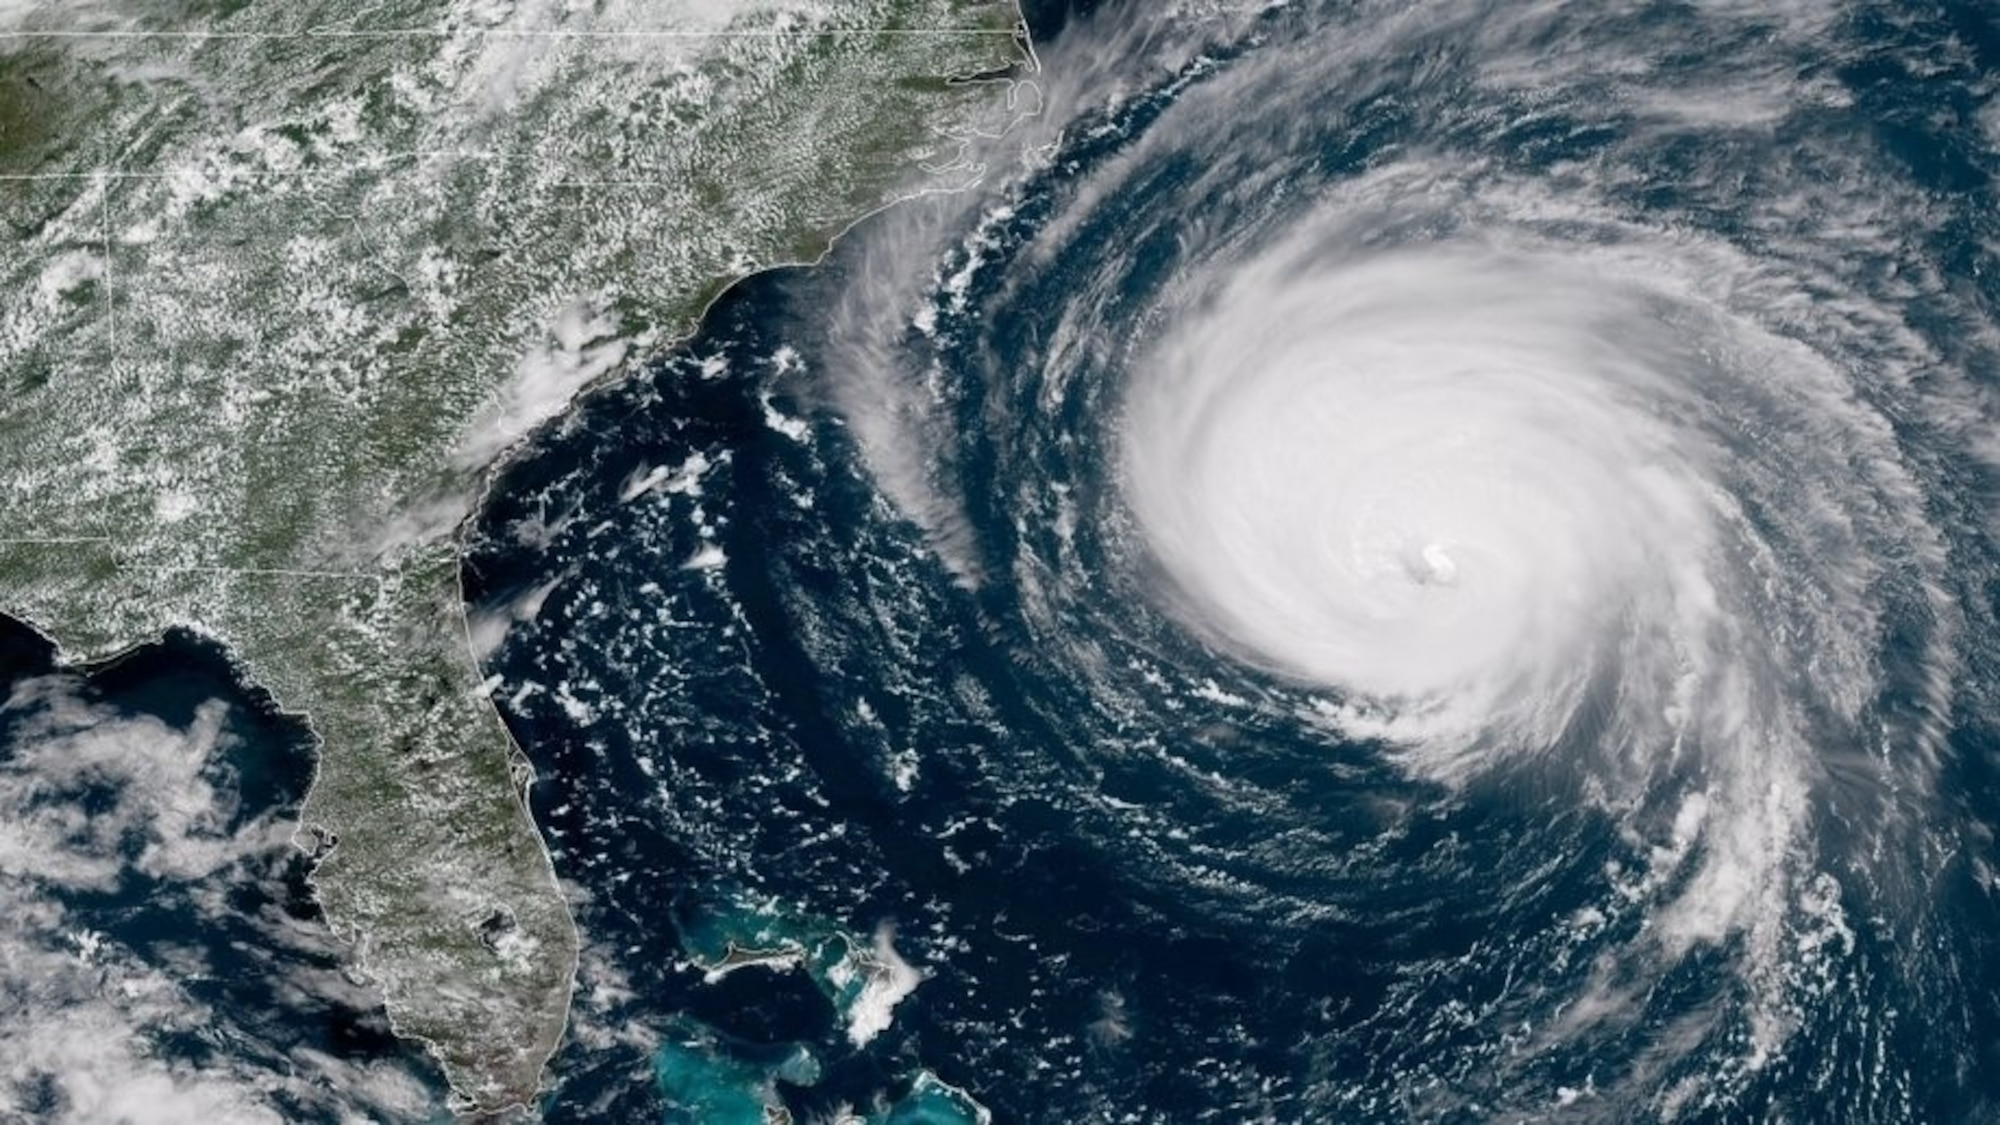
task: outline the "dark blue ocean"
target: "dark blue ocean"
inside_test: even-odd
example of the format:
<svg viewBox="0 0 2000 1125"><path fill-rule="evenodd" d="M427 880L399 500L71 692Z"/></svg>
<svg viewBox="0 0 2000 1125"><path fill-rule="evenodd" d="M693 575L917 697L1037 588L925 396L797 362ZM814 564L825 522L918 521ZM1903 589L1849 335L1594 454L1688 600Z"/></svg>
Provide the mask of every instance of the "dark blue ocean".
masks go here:
<svg viewBox="0 0 2000 1125"><path fill-rule="evenodd" d="M1981 3L1404 5L1113 3L1032 11L1038 113L978 150L989 175L967 195L909 202L860 224L817 266L760 273L722 295L691 339L549 426L496 480L466 559L470 610L511 626L490 661L497 703L539 772L531 795L586 941L573 1024L542 1111L552 1122L1985 1121L2000 1118L2000 442L2000 13ZM310 741L202 639L178 634L99 669L58 669L30 631L0 633L0 1055L27 1113L228 1115L276 1103L290 1120L427 1119L443 1105L434 1069L397 1041L310 900L290 831L311 772ZM1187 426L1204 441L1147 461L1147 397L1219 339L1243 383L1355 339L1427 363L1406 323L1609 376L1589 426L1517 430L1505 396L1417 400L1469 434L1518 440L1527 469L1571 471L1549 516L1493 551L1522 597L1639 590L1589 616L1594 647L1520 631L1469 667L1520 672L1471 738L1449 746L1233 633L1203 570L1133 498L1135 477L1205 486L1274 446L1303 474L1406 463L1336 412L1299 405L1328 436L1300 447L1284 410L1243 432L1225 380ZM1316 487L1508 530L1444 489L1329 473ZM1626 452L1660 461L1659 494L1702 502L1627 519L1590 477L1617 478ZM56 1073L145 1079L146 1107L57 1105ZM1693 567L1716 597L1663 615L1647 581ZM1660 719L1648 686L1662 667L1694 686ZM1368 426L1401 437L1422 412L1382 408ZM1728 643L1675 646L1686 618ZM1369 608L1329 570L1327 604ZM1242 551L1227 574L1264 575L1268 554ZM1349 310L1321 326L1302 292ZM1446 619L1450 637L1484 641L1480 622ZM1259 520L1285 505L1231 492Z"/></svg>
<svg viewBox="0 0 2000 1125"><path fill-rule="evenodd" d="M1745 11L1728 5L1399 6L1304 3L1170 12L1130 5L1037 16L1047 109L970 200L917 201L861 225L819 266L762 273L725 293L685 345L552 427L495 487L466 571L474 608L514 622L492 663L504 712L541 773L533 797L588 942L574 1035L546 1110L551 1120L760 1121L781 1107L798 1120L993 1121L1988 1120L2000 1113L2000 910L1995 903L1995 475L1967 438L1996 418L2000 16L1977 3ZM1773 637L1772 713L1808 715L1796 752L1728 745L1619 772L1605 764L1623 695L1606 694L1547 747L1486 746L1485 766L1425 768L1395 744L1309 721L1328 696L1189 627L1122 499L1116 429L1154 338L1224 298L1175 296L1333 210L1381 211L1379 226L1325 234L1329 255L1510 236L1626 261L1661 255L1661 313L1769 400L1715 388L1695 419L1743 525L1789 562L1769 575L1853 596L1876 624L1851 630L1831 594L1742 602L1743 645ZM1849 495L1861 452L1826 471L1755 436L1866 411L1869 464L1891 461L1921 494ZM1823 405L1801 375L1726 358L1744 325L1801 347L1853 389ZM1806 507L1846 510L1841 556ZM1786 792L1761 810L1727 803L1741 792ZM1816 662L1852 632L1853 663ZM1975 420L1954 430L1932 392Z"/></svg>

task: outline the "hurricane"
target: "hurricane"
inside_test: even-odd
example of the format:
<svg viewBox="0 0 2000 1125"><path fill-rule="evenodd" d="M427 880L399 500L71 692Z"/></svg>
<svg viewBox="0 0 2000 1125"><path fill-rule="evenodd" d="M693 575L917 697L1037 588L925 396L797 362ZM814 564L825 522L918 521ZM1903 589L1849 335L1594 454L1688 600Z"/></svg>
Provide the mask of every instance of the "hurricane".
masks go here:
<svg viewBox="0 0 2000 1125"><path fill-rule="evenodd" d="M503 710L541 771L535 800L592 941L567 1079L550 1117L620 1104L691 1121L725 1103L792 1113L1002 1121L1980 1120L2000 1110L1995 868L2000 313L2000 26L1978 5L1184 3L1031 11L1038 67L1014 80L1005 117L967 143L976 185L896 205L850 231L821 264L759 276L721 298L694 339L547 434L492 495L466 575Z"/></svg>

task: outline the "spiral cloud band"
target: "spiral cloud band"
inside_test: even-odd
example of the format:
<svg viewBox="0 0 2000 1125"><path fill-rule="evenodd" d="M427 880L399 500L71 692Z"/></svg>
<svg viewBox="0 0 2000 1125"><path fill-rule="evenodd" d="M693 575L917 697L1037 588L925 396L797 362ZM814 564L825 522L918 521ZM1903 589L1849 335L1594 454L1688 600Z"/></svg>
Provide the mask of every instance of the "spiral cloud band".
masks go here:
<svg viewBox="0 0 2000 1125"><path fill-rule="evenodd" d="M1630 893L1664 896L1653 933L1669 958L1697 943L1746 936L1751 977L1775 978L1788 904L1812 886L1800 852L1826 747L1854 743L1881 684L1879 654L1892 558L1936 558L1935 539L1886 420L1867 406L1851 373L1767 323L1790 307L1782 279L1727 252L1569 211L1501 184L1441 186L1429 169L1407 168L1364 182L1326 212L1251 252L1223 249L1156 310L1168 328L1135 356L1116 424L1124 495L1177 616L1227 654L1320 693L1316 713L1341 737L1379 740L1416 771L1453 785L1507 764L1560 761L1612 808L1656 807L1667 843ZM1769 996L1754 1018L1759 1052L1784 1038L1783 1003ZM1921 661L1936 697L1952 658L1948 632L1935 633ZM1443 234L1404 199L1442 196L1465 225ZM1941 598L1919 578L1909 593L1946 617Z"/></svg>
<svg viewBox="0 0 2000 1125"><path fill-rule="evenodd" d="M1592 714L1630 755L1659 754L1693 736L1720 753L1767 757L1797 748L1788 667L1810 662L1817 689L1851 719L1870 674L1869 560L1855 537L1891 513L1852 466L1868 463L1879 487L1908 492L1878 421L1853 405L1826 360L1703 298L1675 274L1677 251L1625 230L1557 249L1532 239L1363 245L1351 225L1273 248L1188 303L1133 377L1121 425L1128 498L1186 618L1246 659L1346 694L1347 728L1411 745L1420 761L1456 777L1475 746L1548 748ZM1802 517L1770 503L1780 488L1816 497Z"/></svg>
<svg viewBox="0 0 2000 1125"><path fill-rule="evenodd" d="M1140 0L1073 7L994 127L961 138L970 191L907 201L854 228L820 266L746 281L648 377L594 399L492 497L467 590L507 631L494 695L548 750L536 797L599 953L579 1007L606 1042L645 1027L645 1052L590 1063L619 1082L701 1072L808 1120L943 1084L1016 1121L1960 1121L1996 1116L2000 817L2000 523L2000 271L2000 27L1982 41L1978 3L1873 5ZM859 1024L820 951L902 983ZM747 973L706 972L729 947L803 951ZM660 1116L648 1089L591 1115Z"/></svg>
<svg viewBox="0 0 2000 1125"><path fill-rule="evenodd" d="M1668 1118L1699 1095L1726 1106L1832 1035L1864 1061L1885 1021L1861 1001L1860 965L1882 917L1921 917L1921 870L1957 848L1938 813L1954 723L1984 650L1967 581L1984 567L1990 393L1966 373L1996 338L1919 248L1942 207L1854 149L1839 90L1767 60L1780 32L1819 52L1823 23L1765 27L1753 13L1717 13L1703 67L1658 80L1686 28L1632 48L1591 10L1440 5L1436 11L1279 4L1232 25L1103 30L1062 60L1095 80L1066 91L1053 65L1047 143L1008 184L876 231L844 285L828 363L843 417L881 488L980 607L982 630L1012 647L993 697L1033 701L1034 720L1009 727L1076 755L1056 769L1001 770L1000 788L1072 800L1076 823L1102 817L1101 855L1219 928L1254 918L1283 940L1328 931L1347 950L1375 916L1427 918L1425 952L1386 940L1401 975L1353 1035L1370 1076L1322 1104L1365 1108L1414 1068L1475 1088L1494 1065L1507 1098L1550 1082L1546 1059L1571 1059L1616 1105ZM1441 1051L1428 1004L1503 980L1475 1046ZM1768 151L1752 133L1790 114L1805 141ZM1910 958L1893 971L1941 996L1936 967ZM1759 100L1705 98L1725 78L1757 87ZM1511 937L1467 951L1458 942L1485 922ZM1549 43L1587 45L1552 63Z"/></svg>
<svg viewBox="0 0 2000 1125"><path fill-rule="evenodd" d="M1176 329L1132 390L1126 463L1134 508L1197 620L1277 670L1353 691L1390 709L1393 727L1424 738L1469 736L1495 718L1544 743L1588 687L1595 645L1620 628L1649 631L1667 664L1692 664L1715 623L1716 593L1707 580L1716 512L1701 490L1701 449L1678 437L1645 402L1669 393L1673 353L1633 298L1552 263L1416 249L1326 268L1310 262L1261 263L1239 273L1219 298Z"/></svg>

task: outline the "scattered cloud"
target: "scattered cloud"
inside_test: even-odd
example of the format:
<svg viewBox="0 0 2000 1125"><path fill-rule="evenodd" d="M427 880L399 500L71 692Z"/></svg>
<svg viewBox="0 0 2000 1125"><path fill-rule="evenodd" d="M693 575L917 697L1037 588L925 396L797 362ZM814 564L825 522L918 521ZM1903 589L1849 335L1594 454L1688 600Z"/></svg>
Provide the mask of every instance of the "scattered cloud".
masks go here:
<svg viewBox="0 0 2000 1125"><path fill-rule="evenodd" d="M422 1116L437 1104L437 1094L412 1057L381 1034L384 1049L367 1058L337 1057L323 1041L329 1018L365 1027L379 1020L380 998L347 970L343 951L314 913L285 909L303 860L290 845L292 807L249 807L239 765L244 753L271 749L244 745L225 701L201 702L183 726L118 708L93 696L81 677L54 674L17 683L0 706L0 1120L230 1124L318 1118L345 1121Z"/></svg>

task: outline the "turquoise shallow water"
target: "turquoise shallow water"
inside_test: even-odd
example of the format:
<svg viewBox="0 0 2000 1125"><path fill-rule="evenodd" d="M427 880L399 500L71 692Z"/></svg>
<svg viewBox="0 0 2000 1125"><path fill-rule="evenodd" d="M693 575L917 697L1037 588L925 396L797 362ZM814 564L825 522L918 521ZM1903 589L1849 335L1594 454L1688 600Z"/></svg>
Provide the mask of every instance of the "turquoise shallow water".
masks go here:
<svg viewBox="0 0 2000 1125"><path fill-rule="evenodd" d="M879 1121L1753 1119L1982 1120L1995 1110L1994 685L1993 417L1999 30L1978 6L1760 13L1692 7L1402 8L1301 3L1224 16L1114 6L1041 22L1047 113L974 197L906 207L862 226L820 267L759 276L724 296L695 338L642 379L593 399L496 488L467 577L476 608L517 622L493 662L507 716L543 774L534 796L593 946L551 1119L715 1120L851 1108ZM1588 594L1589 646L1529 630L1490 655L1409 657L1328 570L1322 610L1384 646L1326 658L1338 673L1433 686L1442 667L1520 672L1462 745L1273 657L1212 611L1209 560L1172 554L1132 485L1133 403L1209 340L1256 359L1214 394L1190 444L1161 459L1166 512L1297 431L1281 405L1238 433L1231 390L1258 387L1267 369L1389 338L1415 350L1461 336L1540 361L1603 403L1587 428L1513 408L1542 384L1508 367L1505 395L1436 398L1429 416L1359 392L1294 457L1300 475L1343 465L1302 500L1299 519L1457 519L1533 605ZM1510 437L1481 464L1561 496L1534 535L1422 479L1466 464L1424 435L1430 420ZM1481 554L1410 554L1410 582L1479 594ZM1599 484L1650 457L1659 504L1633 518ZM1716 597L1666 615L1649 584L1692 567ZM1277 470L1236 500L1244 535L1292 542L1251 519L1291 486ZM1407 430L1434 460L1404 472L1406 442L1341 462L1334 455ZM1438 618L1439 635L1483 643L1486 619ZM1727 645L1673 648L1691 614ZM1269 553L1242 551L1229 574L1268 576ZM1383 500L1316 508L1321 493Z"/></svg>
<svg viewBox="0 0 2000 1125"><path fill-rule="evenodd" d="M542 775L532 795L589 942L551 1120L723 1121L853 1114L871 1122L1251 1120L1989 1120L2000 1106L1995 826L2000 555L1994 542L2000 31L1982 6L1377 6L1300 3L1249 8L1111 4L1036 13L1043 115L978 153L992 169L979 190L878 215L818 267L758 276L722 298L692 341L544 435L493 493L466 576L475 612L507 615L496 696ZM303 730L245 689L213 646L179 635L98 670L59 672L30 632L0 635L0 810L18 848L0 851L6 1104L32 1117L75 1110L62 1077L159 1075L159 1105L218 1118L260 1104L298 1120L434 1117L442 1091L325 937L288 837L311 766Z"/></svg>

